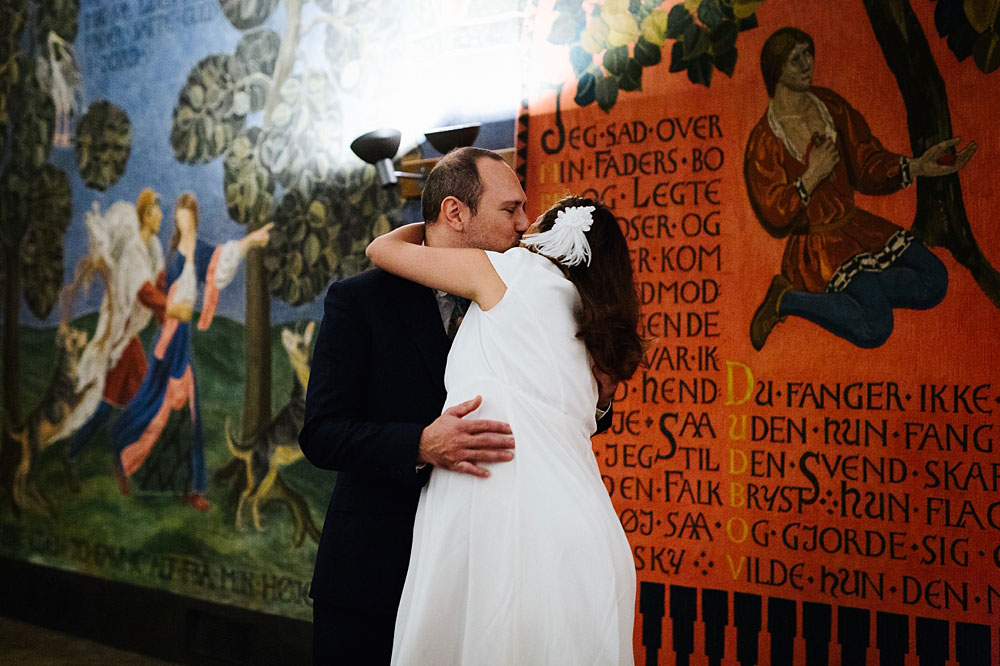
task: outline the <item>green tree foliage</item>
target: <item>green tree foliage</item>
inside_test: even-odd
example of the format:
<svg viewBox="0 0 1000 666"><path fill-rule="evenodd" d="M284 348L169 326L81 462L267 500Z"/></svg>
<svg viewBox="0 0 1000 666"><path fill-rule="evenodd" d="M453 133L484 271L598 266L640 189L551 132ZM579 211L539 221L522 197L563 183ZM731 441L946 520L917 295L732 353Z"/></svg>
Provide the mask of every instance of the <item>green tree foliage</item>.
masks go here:
<svg viewBox="0 0 1000 666"><path fill-rule="evenodd" d="M276 213L277 226L264 261L269 273L269 291L294 306L306 302L322 291L335 275L346 277L360 272L368 265L361 260L368 244L377 236L385 233L398 224L399 199L396 190L381 188L371 170L349 172L338 171L329 181L319 182L307 190L296 188L287 193Z"/></svg>
<svg viewBox="0 0 1000 666"><path fill-rule="evenodd" d="M204 58L190 72L174 109L170 140L177 160L188 164L207 163L222 155L240 131L251 108L250 103L251 96L245 89L244 75L247 69L235 56L226 54L214 54Z"/></svg>
<svg viewBox="0 0 1000 666"><path fill-rule="evenodd" d="M71 218L71 200L68 177L61 169L47 163L54 130L54 112L51 99L40 89L32 62L26 58L27 66L20 68L21 76L11 91L11 133L9 147L9 163L0 179L0 192L3 244L16 254L23 293L31 311L40 318L47 317L56 303L63 273L62 238Z"/></svg>
<svg viewBox="0 0 1000 666"><path fill-rule="evenodd" d="M71 217L72 199L68 176L65 172L47 163L37 173L32 182L25 184L23 199L27 205L30 222L20 247L20 259L25 299L32 312L41 319L47 317L57 302L63 277L63 247L62 238Z"/></svg>
<svg viewBox="0 0 1000 666"><path fill-rule="evenodd" d="M368 265L363 249L374 234L390 229L400 203L394 193L385 193L374 182L371 166L345 173L340 154L343 145L341 94L357 94L374 79L361 76L360 53L365 34L386 34L386 25L398 23L389 0L219 0L225 16L243 35L234 52L209 55L191 69L174 109L170 140L177 161L190 164L206 163L223 156L223 189L229 217L252 230L274 220L269 246L264 253L252 252L247 257L246 325L247 329L247 372L243 432L255 433L268 422L270 411L270 296L297 306L314 300L333 279L356 273ZM303 47L314 28L322 28L322 48ZM269 28L273 13L283 10L280 34Z"/></svg>
<svg viewBox="0 0 1000 666"><path fill-rule="evenodd" d="M41 39L52 31L68 42L73 43L77 37L78 25L79 0L38 0L38 34Z"/></svg>
<svg viewBox="0 0 1000 666"><path fill-rule="evenodd" d="M221 0L222 10L233 25L245 32L234 53L208 55L192 69L174 107L171 142L177 160L188 164L205 163L224 155L224 189L228 211L233 221L254 228L274 218L273 242L289 253L290 258L276 261L273 248L269 253L267 282L271 294L296 305L313 300L333 278L355 272L354 268L366 265L362 246L337 244L336 239L350 238L357 226L359 237L370 238L371 230L389 218L400 202L389 196L373 196L372 175L339 175L341 108L336 91L346 70L349 77L357 59L360 30L352 29L362 19L364 2L336 3L316 0L321 22L326 28L323 53L326 67L300 62L295 44L282 43L300 37L299 26L287 26L284 36L262 26L281 3ZM301 233L302 204L324 211L321 218L312 217L312 235ZM305 1L289 0L286 17L298 18ZM259 125L248 126L246 117L264 109L265 116ZM324 261L300 261L294 257L327 256ZM322 253L313 250L313 239L323 241ZM376 203L358 208L354 200Z"/></svg>
<svg viewBox="0 0 1000 666"><path fill-rule="evenodd" d="M756 9L764 0L687 0L666 10L661 8L662 0L609 0L594 7L588 16L582 7L582 0L559 0L555 5L559 13L550 33L549 42L570 45L569 57L578 81L575 101L580 107L596 102L606 113L616 105L620 92L641 91L643 69L661 63L663 50L669 40L669 72L686 72L690 82L708 86L715 71L732 76L738 56L736 45L738 33L757 27Z"/></svg>
<svg viewBox="0 0 1000 666"><path fill-rule="evenodd" d="M247 30L261 26L267 20L278 4L278 0L220 0L220 5L224 14L233 26L239 30Z"/></svg>
<svg viewBox="0 0 1000 666"><path fill-rule="evenodd" d="M971 55L976 66L984 73L991 73L1000 68L1000 0L935 0L936 4L934 16L936 29L940 37L947 39L947 44L959 61L963 61Z"/></svg>
<svg viewBox="0 0 1000 666"><path fill-rule="evenodd" d="M240 40L235 53L236 59L244 66L245 78L243 90L249 97L249 106L251 114L264 109L276 62L281 43L281 36L273 30L261 29L247 34Z"/></svg>
<svg viewBox="0 0 1000 666"><path fill-rule="evenodd" d="M0 155L6 154L7 130L10 118L9 107L12 98L11 94L20 77L24 64L24 56L19 47L19 41L23 28L26 4L25 0L13 0L9 2L0 3Z"/></svg>
<svg viewBox="0 0 1000 666"><path fill-rule="evenodd" d="M342 144L340 106L335 96L329 94L333 84L323 70L307 70L303 76L290 76L281 86L278 101L271 116L271 123L263 134L260 156L263 164L284 187L310 191L314 184L331 178L337 165L336 152Z"/></svg>
<svg viewBox="0 0 1000 666"><path fill-rule="evenodd" d="M40 86L35 70L35 63L25 58L26 64L21 70L22 76L14 91L19 117L11 136L11 168L23 174L39 169L48 159L52 143L55 121L55 112L52 100Z"/></svg>
<svg viewBox="0 0 1000 666"><path fill-rule="evenodd" d="M71 46L77 35L79 0L7 0L0 4L0 291L3 295L3 405L6 417L16 422L20 415L19 378L19 322L22 299L37 318L48 318L57 303L64 272L63 237L72 216L72 197L68 174L49 162L56 124L55 108L45 80L52 81L51 67L64 67L75 83L77 73ZM97 102L82 121L76 156L81 173L87 185L102 190L121 177L130 151L131 139L128 117L107 102ZM17 460L0 450L0 481L9 479L9 472Z"/></svg>
<svg viewBox="0 0 1000 666"><path fill-rule="evenodd" d="M287 0L285 35L263 26L281 2L220 1L224 13L234 26L245 32L233 54L208 55L192 69L174 107L171 141L177 161L190 164L205 163L224 155L223 186L230 218L253 229L272 219L276 222L266 264L266 282L269 293L295 306L312 300L335 278L353 274L368 265L363 250L375 229L388 229L400 204L398 197L379 191L369 167L345 174L340 163L342 112L337 91L357 86L362 31L379 11L357 0L346 2ZM305 61L300 54L302 8L311 4L318 10L311 24L325 27L321 58ZM248 125L249 115L264 110L260 124Z"/></svg>
<svg viewBox="0 0 1000 666"><path fill-rule="evenodd" d="M17 270L24 297L32 312L40 318L48 317L56 303L63 276L62 238L72 214L69 180L65 172L49 163L55 125L55 110L50 94L39 81L38 62L49 57L47 47L49 34L54 33L69 43L77 36L78 0L46 0L36 3L17 0L0 6L0 151L4 165L0 183L0 237L8 258L18 257L16 265L7 265L4 274L9 279L12 270ZM106 102L97 102L81 122L77 152L78 166L87 185L102 190L119 179L124 171L131 145L130 123L125 113ZM24 51L33 44L36 51Z"/></svg>
<svg viewBox="0 0 1000 666"><path fill-rule="evenodd" d="M75 143L76 147L76 163L82 179L88 187L102 192L119 180L124 173L131 150L131 123L125 111L105 100L101 100L91 105L78 124Z"/></svg>
<svg viewBox="0 0 1000 666"><path fill-rule="evenodd" d="M57 303L63 276L63 236L71 218L72 198L67 173L48 162L55 130L55 108L49 93L39 81L39 60L51 67L51 58L59 58L58 64L71 66L61 45L56 55L48 52L50 34L57 36L67 45L76 37L78 0L8 0L0 4L0 292L3 304L2 355L2 415L5 425L18 424L21 417L20 374L20 308L23 300L35 316L43 319L49 316ZM20 458L20 449L11 445L5 433L0 448L0 482L10 490L15 468L25 463ZM16 510L21 509L12 491Z"/></svg>
<svg viewBox="0 0 1000 666"><path fill-rule="evenodd" d="M262 166L259 156L259 144L262 131L260 127L243 128L226 152L224 162L224 185L229 217L238 223L253 228L261 226L270 219L275 185L275 180L270 171Z"/></svg>

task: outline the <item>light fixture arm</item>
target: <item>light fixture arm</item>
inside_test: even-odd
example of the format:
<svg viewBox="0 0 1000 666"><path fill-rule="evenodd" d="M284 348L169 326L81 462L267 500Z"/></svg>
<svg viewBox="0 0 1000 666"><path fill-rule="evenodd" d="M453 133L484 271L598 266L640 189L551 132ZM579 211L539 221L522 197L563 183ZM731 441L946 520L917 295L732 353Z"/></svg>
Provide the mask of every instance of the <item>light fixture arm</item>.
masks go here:
<svg viewBox="0 0 1000 666"><path fill-rule="evenodd" d="M375 167L378 180L383 187L390 187L396 185L400 179L411 180L421 184L426 179L429 169L421 168L419 172L406 172L396 170L392 160L398 151L401 135L399 131L391 128L383 128L368 132L356 138L351 144L351 149L359 158ZM429 143L443 155L456 147L472 145L479 132L480 123L473 123L436 129L426 132L425 136Z"/></svg>
<svg viewBox="0 0 1000 666"><path fill-rule="evenodd" d="M399 179L409 179L421 182L426 179L426 174L423 169L418 173L408 172L396 170L391 159L387 158L383 158L375 162L376 175L380 184L384 187L392 186L397 184Z"/></svg>

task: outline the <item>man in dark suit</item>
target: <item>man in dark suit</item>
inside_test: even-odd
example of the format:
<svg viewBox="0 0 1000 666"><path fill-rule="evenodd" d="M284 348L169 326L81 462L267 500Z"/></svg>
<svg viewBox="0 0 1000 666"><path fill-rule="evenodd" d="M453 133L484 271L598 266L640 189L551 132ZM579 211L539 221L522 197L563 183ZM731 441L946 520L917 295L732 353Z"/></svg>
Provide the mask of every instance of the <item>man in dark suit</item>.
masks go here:
<svg viewBox="0 0 1000 666"><path fill-rule="evenodd" d="M316 466L338 472L317 555L311 593L314 603L314 655L316 664L389 664L395 617L408 565L415 512L420 490L435 466L483 477L490 474L483 464L511 461L514 443L506 423L461 418L478 407L479 397L440 413L446 396L443 380L449 337L461 308L451 297L377 269L373 269L330 286L313 357L304 424L299 439L304 455ZM468 247L504 251L517 244L530 223L525 213L525 195L515 174L498 154L473 147L451 152L437 163L425 183L422 200L426 244L447 247Z"/></svg>

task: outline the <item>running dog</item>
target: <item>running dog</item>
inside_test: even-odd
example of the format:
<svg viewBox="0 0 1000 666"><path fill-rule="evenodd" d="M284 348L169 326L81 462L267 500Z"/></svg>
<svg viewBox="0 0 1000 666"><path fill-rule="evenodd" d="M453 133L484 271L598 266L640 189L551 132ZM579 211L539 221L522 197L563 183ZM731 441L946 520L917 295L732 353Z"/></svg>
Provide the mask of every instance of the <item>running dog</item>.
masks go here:
<svg viewBox="0 0 1000 666"><path fill-rule="evenodd" d="M298 380L293 385L291 400L275 417L267 427L255 437L243 442L235 441L230 432L230 423L228 417L226 423L226 434L227 444L233 456L243 461L246 477L246 487L241 493L237 504L235 525L239 529L243 529L245 506L250 501L252 521L257 531L262 531L260 511L261 502L265 500L275 483L279 469L304 457L297 440L304 421L305 394L310 372L310 343L314 328L314 322L310 322L302 334L296 333L287 328L282 330L282 342Z"/></svg>
<svg viewBox="0 0 1000 666"><path fill-rule="evenodd" d="M21 451L20 461L13 475L13 499L17 509L30 508L51 516L54 512L49 501L42 496L33 479L34 463L39 454L56 440L66 421L91 386L77 387L77 369L81 354L87 342L87 333L73 328L62 322L57 332L55 364L51 380L47 389L39 402L17 429L6 428L10 438L19 443Z"/></svg>

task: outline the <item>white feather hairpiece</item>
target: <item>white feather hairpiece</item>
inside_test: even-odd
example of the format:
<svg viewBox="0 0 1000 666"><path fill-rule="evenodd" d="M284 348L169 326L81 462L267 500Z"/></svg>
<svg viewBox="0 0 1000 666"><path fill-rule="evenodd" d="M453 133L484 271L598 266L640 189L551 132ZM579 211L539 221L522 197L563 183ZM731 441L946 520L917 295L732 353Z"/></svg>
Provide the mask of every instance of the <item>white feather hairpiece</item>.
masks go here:
<svg viewBox="0 0 1000 666"><path fill-rule="evenodd" d="M591 249L585 233L592 227L594 206L576 206L566 208L558 212L551 228L545 232L527 235L522 238L522 243L537 250L541 254L557 261L564 266L575 266L585 262L589 267L591 256Z"/></svg>

